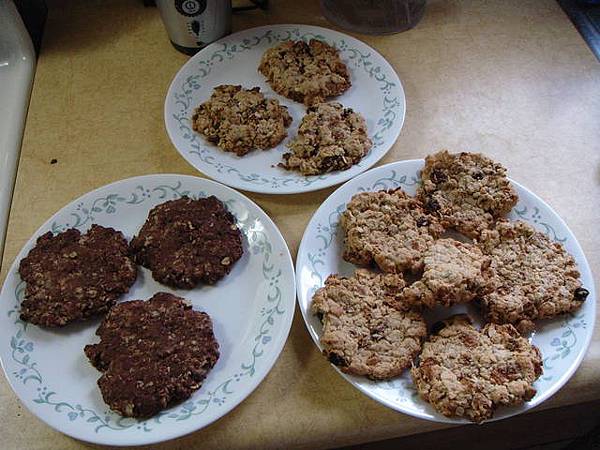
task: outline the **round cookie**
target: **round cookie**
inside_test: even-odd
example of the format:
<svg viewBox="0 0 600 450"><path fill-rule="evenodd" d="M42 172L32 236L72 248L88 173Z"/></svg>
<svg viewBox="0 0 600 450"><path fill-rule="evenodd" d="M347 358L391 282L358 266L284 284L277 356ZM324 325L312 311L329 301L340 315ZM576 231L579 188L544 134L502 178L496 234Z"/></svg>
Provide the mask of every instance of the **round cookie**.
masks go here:
<svg viewBox="0 0 600 450"><path fill-rule="evenodd" d="M491 418L498 406L518 405L533 398L536 392L533 383L542 373L542 360L539 350L519 335L518 331L511 325L488 324L480 331L475 329L466 315L458 315L453 317L438 325L437 330L423 345L418 364L411 369L411 374L417 390L422 398L429 403L440 413L448 417L464 417L478 423Z"/></svg>
<svg viewBox="0 0 600 450"><path fill-rule="evenodd" d="M307 43L303 41L285 41L274 47L267 50L262 56L258 71L266 77L269 84L277 93L308 106L325 100L330 97L339 95L347 90L351 85L350 76L346 65L342 62L336 49L323 41L312 39Z"/></svg>
<svg viewBox="0 0 600 450"><path fill-rule="evenodd" d="M92 365L104 373L97 381L104 400L111 409L126 417L147 418L172 405L190 397L193 392L201 387L202 383L219 358L219 346L213 334L212 321L206 313L193 310L191 305L184 299L167 293L157 293L148 301L139 300L124 302L112 308L95 333L101 338L100 343L87 345L84 350Z"/></svg>
<svg viewBox="0 0 600 450"><path fill-rule="evenodd" d="M497 221L495 229L483 231L481 238L481 245L485 253L491 257L491 267L495 273L494 282L496 289L482 297L482 306L487 320L496 323L513 323L523 334L533 330L535 319L546 319L577 310L587 298L588 292L581 284L575 260L569 255L561 244L550 240L547 236L522 221L512 223L506 220Z"/></svg>
<svg viewBox="0 0 600 450"><path fill-rule="evenodd" d="M200 282L214 284L230 272L234 263L243 255L241 232L236 226L234 217L215 196L195 200L187 197L165 202L153 208L139 233L130 243L130 252L136 262L151 270L153 278L159 282L172 287L190 289Z"/></svg>
<svg viewBox="0 0 600 450"><path fill-rule="evenodd" d="M344 234L344 249L343 256L346 261L361 265L369 265L374 262L385 272L400 272L406 270L417 272L422 271L424 254L444 230L436 218L425 211L421 203L400 189L396 190L365 192L354 195L341 216L340 224Z"/></svg>
<svg viewBox="0 0 600 450"><path fill-rule="evenodd" d="M338 170L346 170L359 162L368 152L373 145L368 136L366 124L362 116L349 108L344 108L340 103L332 102L330 103L322 103L309 107L299 127L297 136L288 145L291 152L283 154L283 162L278 165L288 170L296 170L305 175L317 175Z"/></svg>
<svg viewBox="0 0 600 450"><path fill-rule="evenodd" d="M72 228L56 235L48 232L38 238L35 246L19 264L19 274L26 283L25 296L21 304L20 319L40 326L51 327L58 327L108 311L122 294L126 293L136 280L137 268L128 256L127 249L128 244L121 232L94 224L86 233L81 234L79 230Z"/></svg>
<svg viewBox="0 0 600 450"><path fill-rule="evenodd" d="M222 85L215 88L209 100L199 106L195 111L192 117L192 126L195 131L205 136L207 140L214 143L224 151L236 153L240 157L255 149L267 149L277 146L287 135L286 128L291 124L292 119L285 106L280 105L276 99L266 99L257 87L248 90L236 85Z"/></svg>
<svg viewBox="0 0 600 450"><path fill-rule="evenodd" d="M439 239L424 253L424 271L421 279L417 281L402 291L402 298L407 302L416 306L425 306L432 309L436 304L448 307L458 303L469 303L491 289L491 280L493 273L490 269L490 258L484 255L477 246L452 239Z"/></svg>
<svg viewBox="0 0 600 450"><path fill-rule="evenodd" d="M366 376L372 379L388 379L399 375L408 367L421 348L421 343L426 335L426 325L422 316L418 312L410 311L397 297L397 293L405 286L401 275L393 274L376 274L360 268L352 277L342 277L338 275L329 275L324 286L314 294L311 308L314 313L320 316L323 324L323 332L320 338L324 353L330 361L346 373Z"/></svg>
<svg viewBox="0 0 600 450"><path fill-rule="evenodd" d="M439 216L443 222L444 226L451 227L471 238L477 238L482 230L490 228L496 219L508 213L516 205L518 198L506 175L506 168L479 153L463 153L451 154L444 150L427 157L421 175L422 182L417 192L417 196L423 203L428 211Z"/></svg>

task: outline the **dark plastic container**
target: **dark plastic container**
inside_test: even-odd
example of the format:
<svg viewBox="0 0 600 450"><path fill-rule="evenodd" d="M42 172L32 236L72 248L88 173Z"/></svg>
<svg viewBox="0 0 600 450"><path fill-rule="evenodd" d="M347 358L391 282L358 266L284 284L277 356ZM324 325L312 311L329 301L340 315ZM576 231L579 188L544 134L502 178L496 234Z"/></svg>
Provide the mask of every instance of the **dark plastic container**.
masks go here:
<svg viewBox="0 0 600 450"><path fill-rule="evenodd" d="M321 8L324 15L330 22L346 30L364 34L390 34L405 31L415 26L422 18L425 10L426 0L321 0Z"/></svg>

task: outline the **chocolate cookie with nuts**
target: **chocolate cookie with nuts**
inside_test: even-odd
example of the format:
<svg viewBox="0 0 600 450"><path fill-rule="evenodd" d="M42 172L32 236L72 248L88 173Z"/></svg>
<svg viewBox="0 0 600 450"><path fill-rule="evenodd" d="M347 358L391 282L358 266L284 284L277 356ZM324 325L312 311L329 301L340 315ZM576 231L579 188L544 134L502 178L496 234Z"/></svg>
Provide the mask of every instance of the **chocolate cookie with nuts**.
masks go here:
<svg viewBox="0 0 600 450"><path fill-rule="evenodd" d="M213 333L212 321L206 313L193 310L191 304L182 298L166 293L158 293L148 300L136 300L121 303L112 308L95 333L101 338L99 343L86 346L84 350L92 365L104 373L97 382L104 400L111 409L126 417L146 418L190 397L192 393L200 388L209 371L213 368L219 357L219 346Z"/></svg>
<svg viewBox="0 0 600 450"><path fill-rule="evenodd" d="M82 234L79 230L72 228L55 235L49 231L38 238L35 246L19 264L19 274L26 283L25 296L21 304L20 319L43 327L60 327L72 322L107 312L121 295L127 292L137 278L137 268L128 255L127 250L128 245L122 233L113 229L94 224L87 232Z"/></svg>
<svg viewBox="0 0 600 450"><path fill-rule="evenodd" d="M214 284L230 272L235 262L241 258L243 251L241 233L236 224L233 216L219 199L212 196L195 200L187 197L165 202L153 208L137 236L130 242L130 252L136 262L151 270L153 278L163 284L177 288L190 289L200 283Z"/></svg>

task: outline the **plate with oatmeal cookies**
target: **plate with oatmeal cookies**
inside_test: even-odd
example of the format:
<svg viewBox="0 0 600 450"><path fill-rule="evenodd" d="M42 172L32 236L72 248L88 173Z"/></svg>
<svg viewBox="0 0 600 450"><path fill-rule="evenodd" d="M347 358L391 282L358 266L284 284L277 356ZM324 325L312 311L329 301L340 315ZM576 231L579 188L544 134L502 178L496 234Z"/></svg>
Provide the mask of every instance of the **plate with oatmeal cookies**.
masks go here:
<svg viewBox="0 0 600 450"><path fill-rule="evenodd" d="M175 149L195 168L213 179L238 189L269 194L286 194L313 191L345 182L371 167L387 153L398 137L403 124L406 106L402 84L393 68L377 51L351 36L321 27L302 25L270 25L242 31L223 38L201 50L182 67L172 81L165 100L164 116L166 129Z"/></svg>
<svg viewBox="0 0 600 450"><path fill-rule="evenodd" d="M508 177L506 167L481 153L453 153L442 150L422 160L400 161L370 170L343 185L328 197L310 220L299 248L296 265L298 302L308 330L323 357L350 383L373 399L393 409L420 418L439 422L478 423L505 418L537 406L558 391L571 377L583 359L591 340L596 312L596 297L592 274L577 239L555 211L531 191Z"/></svg>
<svg viewBox="0 0 600 450"><path fill-rule="evenodd" d="M122 180L87 193L60 210L41 227L21 250L8 274L0 294L0 357L7 380L22 403L37 417L59 431L80 440L107 445L145 445L167 440L201 429L231 411L259 385L278 358L289 333L295 306L295 277L289 250L275 224L257 205L233 189L202 178L180 175L149 175Z"/></svg>

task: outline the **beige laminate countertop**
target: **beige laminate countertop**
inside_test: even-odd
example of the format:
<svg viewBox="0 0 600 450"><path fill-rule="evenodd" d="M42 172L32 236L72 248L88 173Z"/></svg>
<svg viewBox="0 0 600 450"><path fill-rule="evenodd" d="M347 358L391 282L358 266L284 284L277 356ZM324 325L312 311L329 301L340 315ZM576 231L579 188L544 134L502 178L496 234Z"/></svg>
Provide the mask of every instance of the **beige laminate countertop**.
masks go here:
<svg viewBox="0 0 600 450"><path fill-rule="evenodd" d="M581 243L594 273L600 273L598 226L600 219L600 65L554 0L538 1L510 0L495 2L430 1L424 19L415 29L401 34L381 37L357 36L378 50L394 66L404 84L407 100L407 119L398 141L381 163L422 157L439 148L483 151L509 168L510 176L540 195L565 219ZM170 80L188 58L170 46L156 8L144 8L141 1L50 1L45 36L35 78L11 212L0 282L23 244L48 217L79 195L118 179L152 173L199 174L180 157L169 141L163 126L163 102ZM297 311L290 337L277 363L259 388L230 414L204 430L159 446L163 448L242 448L299 447L314 448L370 441L434 430L446 427L394 412L365 397L338 376L314 346ZM0 377L0 422L2 426L2 448L73 449L87 446L55 431L31 415L17 400L4 378ZM282 196L248 194L276 221L295 256L305 225L319 204L332 192L333 188L309 194ZM600 329L597 325L593 343L581 367L565 387L540 408L562 406L600 398ZM270 12L248 12L234 17L234 30L273 23L304 23L331 27L319 13L318 1L273 0Z"/></svg>

